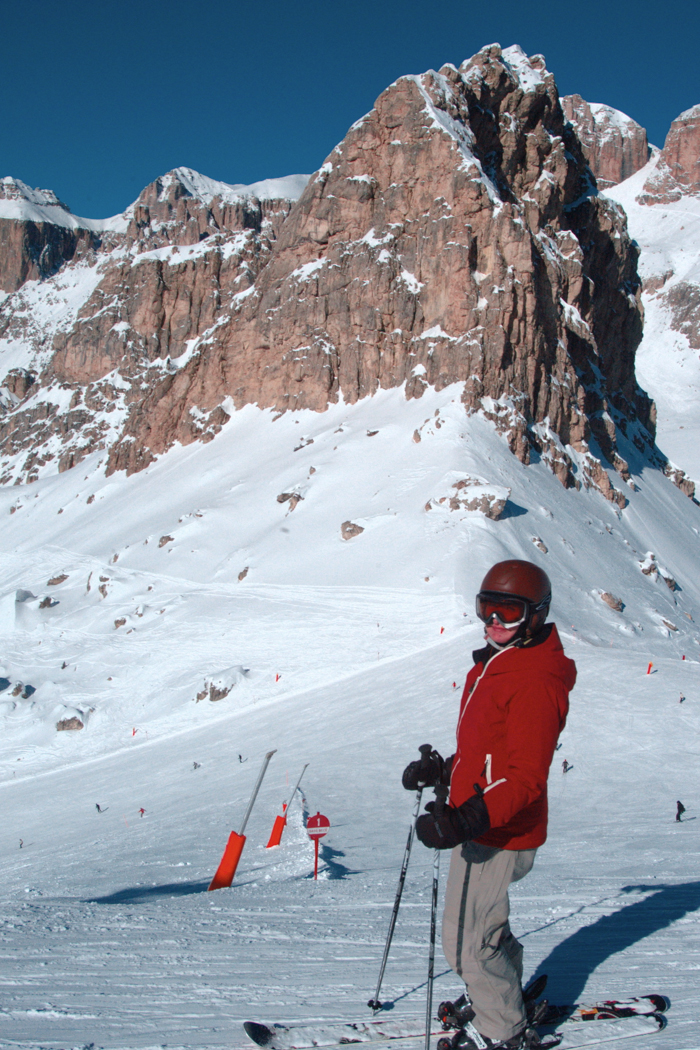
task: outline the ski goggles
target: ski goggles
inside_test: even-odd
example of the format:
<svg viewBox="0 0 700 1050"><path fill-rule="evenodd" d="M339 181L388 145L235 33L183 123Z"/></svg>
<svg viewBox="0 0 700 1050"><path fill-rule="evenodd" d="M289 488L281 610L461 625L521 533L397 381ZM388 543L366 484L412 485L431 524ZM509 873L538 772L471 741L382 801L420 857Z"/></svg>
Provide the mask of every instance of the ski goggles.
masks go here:
<svg viewBox="0 0 700 1050"><path fill-rule="evenodd" d="M476 613L479 619L488 625L494 617L502 626L511 628L519 626L528 620L533 613L547 607L550 600L549 596L536 604L527 599L495 592L481 591L476 597Z"/></svg>

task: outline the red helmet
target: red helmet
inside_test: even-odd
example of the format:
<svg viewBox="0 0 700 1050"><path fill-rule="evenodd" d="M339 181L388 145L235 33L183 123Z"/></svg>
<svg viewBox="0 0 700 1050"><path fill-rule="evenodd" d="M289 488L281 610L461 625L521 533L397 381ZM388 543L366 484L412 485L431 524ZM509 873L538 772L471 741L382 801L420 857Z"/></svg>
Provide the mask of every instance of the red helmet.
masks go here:
<svg viewBox="0 0 700 1050"><path fill-rule="evenodd" d="M519 626L521 635L530 636L540 629L546 618L551 600L551 583L546 573L535 564L521 560L512 559L497 563L486 573L476 600L477 615L487 624L494 615L505 626Z"/></svg>

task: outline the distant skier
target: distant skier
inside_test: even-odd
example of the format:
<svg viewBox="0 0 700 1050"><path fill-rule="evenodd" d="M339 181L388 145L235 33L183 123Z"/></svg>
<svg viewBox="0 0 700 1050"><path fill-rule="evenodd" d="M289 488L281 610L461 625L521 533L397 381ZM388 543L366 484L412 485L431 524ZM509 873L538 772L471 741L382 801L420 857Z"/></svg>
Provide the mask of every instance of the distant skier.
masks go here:
<svg viewBox="0 0 700 1050"><path fill-rule="evenodd" d="M24 844L22 838L20 838L19 843L19 848L22 849Z"/></svg>
<svg viewBox="0 0 700 1050"><path fill-rule="evenodd" d="M196 761L194 761L193 764L193 770L198 770L196 769L200 768L201 764Z"/></svg>
<svg viewBox="0 0 700 1050"><path fill-rule="evenodd" d="M576 664L565 656L554 624L545 624L551 600L551 584L544 570L524 560L508 560L494 565L486 575L476 599L476 613L485 625L486 646L474 653L475 666L469 671L461 703L455 756L445 761L434 751L427 769L420 760L411 763L403 773L403 786L409 790L450 783L449 803L443 806L431 802L416 823L416 835L427 847L452 850L443 917L443 947L449 964L467 984L474 1026L482 1038L460 1042L460 1050L497 1046L517 1050L528 1046L526 1011L522 995L523 949L510 930L508 887L531 871L537 849L545 842L547 826L547 779L557 740L567 718L569 693L576 681Z"/></svg>
<svg viewBox="0 0 700 1050"><path fill-rule="evenodd" d="M106 810L103 810L99 804L96 804L96 809L98 813L102 813Z"/></svg>
<svg viewBox="0 0 700 1050"><path fill-rule="evenodd" d="M145 810L142 806L139 810L139 814L142 819L145 814Z"/></svg>
<svg viewBox="0 0 700 1050"><path fill-rule="evenodd" d="M685 811L685 807L681 801L677 801L677 807L676 818L675 818L677 822L681 822L682 815Z"/></svg>
<svg viewBox="0 0 700 1050"><path fill-rule="evenodd" d="M562 763L562 771L565 775L570 769L574 767L570 765L566 759L564 759Z"/></svg>
<svg viewBox="0 0 700 1050"><path fill-rule="evenodd" d="M239 763L242 763L246 761L247 761L247 757L245 760L240 753L239 755L238 753Z"/></svg>
<svg viewBox="0 0 700 1050"><path fill-rule="evenodd" d="M682 705L683 701L684 703L685 697L681 691L679 701Z"/></svg>

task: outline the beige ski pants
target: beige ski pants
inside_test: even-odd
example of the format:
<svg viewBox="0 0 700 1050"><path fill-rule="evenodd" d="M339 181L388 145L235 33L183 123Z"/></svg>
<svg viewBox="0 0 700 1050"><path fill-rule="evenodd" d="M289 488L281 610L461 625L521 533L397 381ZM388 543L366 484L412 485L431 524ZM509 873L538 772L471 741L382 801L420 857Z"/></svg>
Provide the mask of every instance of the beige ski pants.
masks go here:
<svg viewBox="0 0 700 1050"><path fill-rule="evenodd" d="M446 891L442 933L445 956L452 969L465 981L475 1014L474 1025L481 1034L493 1040L507 1040L520 1032L526 1026L526 1014L522 996L523 948L509 929L509 885L523 878L533 867L536 850L507 851L468 842L453 849Z"/></svg>

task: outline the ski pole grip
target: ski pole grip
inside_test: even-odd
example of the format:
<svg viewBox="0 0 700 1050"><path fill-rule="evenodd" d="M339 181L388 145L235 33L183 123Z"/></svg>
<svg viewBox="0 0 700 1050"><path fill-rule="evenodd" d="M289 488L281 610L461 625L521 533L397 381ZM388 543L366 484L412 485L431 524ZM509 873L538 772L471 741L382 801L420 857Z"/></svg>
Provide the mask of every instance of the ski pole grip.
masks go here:
<svg viewBox="0 0 700 1050"><path fill-rule="evenodd" d="M431 752L432 754L432 745L428 744L424 744L419 747L419 751L421 755L421 768L426 769L429 763Z"/></svg>
<svg viewBox="0 0 700 1050"><path fill-rule="evenodd" d="M441 816L444 810L449 792L449 786L439 783L434 786L435 800L435 806L432 814L436 817Z"/></svg>

